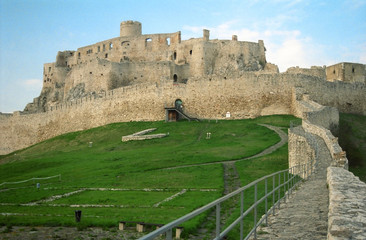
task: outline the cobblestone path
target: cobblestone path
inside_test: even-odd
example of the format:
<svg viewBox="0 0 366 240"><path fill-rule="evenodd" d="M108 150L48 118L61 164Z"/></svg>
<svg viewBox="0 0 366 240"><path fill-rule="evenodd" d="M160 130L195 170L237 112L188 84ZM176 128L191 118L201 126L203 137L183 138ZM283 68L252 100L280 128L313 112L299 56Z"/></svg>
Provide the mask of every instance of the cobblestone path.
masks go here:
<svg viewBox="0 0 366 240"><path fill-rule="evenodd" d="M281 203L281 209L275 213L275 217L271 215L268 219L269 227L260 227L258 230L257 239L260 240L270 239L293 240L310 240L327 239L328 215L328 191L326 183L326 170L331 161L331 156L322 138L316 137L316 142L319 149L318 164L313 175L306 181L300 185L298 190L294 193L286 203Z"/></svg>

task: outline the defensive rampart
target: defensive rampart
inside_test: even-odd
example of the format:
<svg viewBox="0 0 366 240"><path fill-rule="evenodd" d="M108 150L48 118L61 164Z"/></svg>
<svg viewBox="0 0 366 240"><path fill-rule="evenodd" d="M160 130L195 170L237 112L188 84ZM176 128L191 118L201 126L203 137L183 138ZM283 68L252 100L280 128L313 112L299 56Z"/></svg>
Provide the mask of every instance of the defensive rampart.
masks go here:
<svg viewBox="0 0 366 240"><path fill-rule="evenodd" d="M318 136L323 139L332 157L332 166L327 168L327 183L329 187L328 238L330 240L341 239L364 239L366 235L365 229L366 213L364 210L366 206L366 184L360 180L348 171L348 161L346 154L338 144L338 139L331 133L330 128L337 129L338 116L334 109L323 110L327 109L318 105L305 96L300 96L301 89L294 89L293 96L295 100L294 104L295 108L294 112L303 118L302 125L289 129L289 163L290 167L298 164L302 164L314 161L316 166L317 164L319 153L323 149L318 149L313 140L314 135ZM324 120L325 124L320 121ZM323 126L328 125L328 128Z"/></svg>
<svg viewBox="0 0 366 240"><path fill-rule="evenodd" d="M175 83L163 80L153 84L141 84L124 87L67 102L50 107L44 113L28 114L17 112L12 115L1 115L0 122L0 154L6 154L58 135L69 132L87 129L115 122L136 121L157 121L165 119L164 106L174 106L175 99L182 99L184 110L192 116L204 119L224 119L227 112L230 112L233 119L251 118L262 115L277 114L290 114L294 112L293 87L297 86L302 87L303 91L308 93L311 99L315 99L318 103L331 105L344 110L346 112L366 114L366 95L364 85L348 84L341 82L327 82L323 79L307 75L297 74L272 74L249 72L226 79L215 75L205 78L190 78L187 83Z"/></svg>

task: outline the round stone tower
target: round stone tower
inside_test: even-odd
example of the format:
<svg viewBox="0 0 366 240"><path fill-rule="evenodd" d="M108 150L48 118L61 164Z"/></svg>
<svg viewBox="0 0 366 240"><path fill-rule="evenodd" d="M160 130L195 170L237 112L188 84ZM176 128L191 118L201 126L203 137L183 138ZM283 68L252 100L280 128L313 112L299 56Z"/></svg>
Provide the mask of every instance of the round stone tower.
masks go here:
<svg viewBox="0 0 366 240"><path fill-rule="evenodd" d="M121 37L125 37L138 36L142 34L142 27L140 22L136 21L122 21L120 25L120 35Z"/></svg>

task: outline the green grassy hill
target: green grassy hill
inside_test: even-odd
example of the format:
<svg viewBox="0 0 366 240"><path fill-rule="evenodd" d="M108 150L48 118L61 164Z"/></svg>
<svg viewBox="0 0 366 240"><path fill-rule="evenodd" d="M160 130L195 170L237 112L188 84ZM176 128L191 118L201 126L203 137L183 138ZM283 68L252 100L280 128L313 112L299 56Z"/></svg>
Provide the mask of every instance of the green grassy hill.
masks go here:
<svg viewBox="0 0 366 240"><path fill-rule="evenodd" d="M297 118L290 116L270 116L250 120L190 122L142 122L116 123L84 131L65 134L13 153L0 157L0 183L21 181L37 177L47 177L61 174L61 179L55 178L0 186L0 224L25 225L75 226L74 210L82 210L82 226L117 226L118 221L142 221L156 223L166 223L214 200L223 195L224 187L224 172L222 164L206 165L172 169L170 167L216 162L243 158L254 155L278 142L280 138L276 133L257 123L266 123L286 128ZM287 168L287 144L273 154L264 157L236 163L241 182L246 183L273 172ZM149 128L157 128L156 133L170 133L166 138L142 141L121 142L121 137ZM190 223L194 228L205 216ZM211 139L206 139L206 132L211 132ZM41 185L40 189L35 188L38 181ZM89 142L94 142L90 148ZM174 196L170 201L166 200Z"/></svg>
<svg viewBox="0 0 366 240"><path fill-rule="evenodd" d="M346 151L347 157L349 161L349 170L359 177L362 181L366 182L366 116L357 115L351 114L342 114L341 112L340 117L339 138L339 142L343 150Z"/></svg>

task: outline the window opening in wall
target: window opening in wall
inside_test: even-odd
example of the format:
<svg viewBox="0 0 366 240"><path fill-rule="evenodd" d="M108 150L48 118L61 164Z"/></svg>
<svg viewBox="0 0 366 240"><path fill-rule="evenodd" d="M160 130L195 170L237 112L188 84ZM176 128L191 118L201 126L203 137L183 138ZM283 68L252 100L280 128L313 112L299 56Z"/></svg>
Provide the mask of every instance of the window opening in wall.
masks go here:
<svg viewBox="0 0 366 240"><path fill-rule="evenodd" d="M354 67L353 69L352 67L352 73L356 72L355 71Z"/></svg>
<svg viewBox="0 0 366 240"><path fill-rule="evenodd" d="M183 105L182 107L183 103L181 99L176 99L175 104L175 108L181 110L183 109Z"/></svg>
<svg viewBox="0 0 366 240"><path fill-rule="evenodd" d="M130 42L128 41L123 41L121 44L121 46L125 48L126 49L128 49L130 45Z"/></svg>
<svg viewBox="0 0 366 240"><path fill-rule="evenodd" d="M108 58L108 54L106 52L105 57L106 58Z"/></svg>
<svg viewBox="0 0 366 240"><path fill-rule="evenodd" d="M81 53L79 51L78 53L78 58L82 57L81 56Z"/></svg>
<svg viewBox="0 0 366 240"><path fill-rule="evenodd" d="M178 81L178 77L176 73L175 75L174 73L173 78L174 83L176 83Z"/></svg>
<svg viewBox="0 0 366 240"><path fill-rule="evenodd" d="M191 49L189 53L190 53L191 56L192 54L192 50Z"/></svg>
<svg viewBox="0 0 366 240"><path fill-rule="evenodd" d="M103 51L107 50L106 49L106 47L104 43L103 45Z"/></svg>
<svg viewBox="0 0 366 240"><path fill-rule="evenodd" d="M147 38L145 41L145 47L150 46L152 42L152 39L151 38Z"/></svg>
<svg viewBox="0 0 366 240"><path fill-rule="evenodd" d="M98 52L100 52L100 46L98 46Z"/></svg>
<svg viewBox="0 0 366 240"><path fill-rule="evenodd" d="M51 67L49 67L49 72L51 72Z"/></svg>
<svg viewBox="0 0 366 240"><path fill-rule="evenodd" d="M111 50L113 48L113 44L111 43L109 43L109 49Z"/></svg>
<svg viewBox="0 0 366 240"><path fill-rule="evenodd" d="M177 54L178 53L174 52L173 57L174 60L176 60L177 56Z"/></svg>
<svg viewBox="0 0 366 240"><path fill-rule="evenodd" d="M172 39L168 38L166 40L167 45L170 46L171 42L171 40Z"/></svg>
<svg viewBox="0 0 366 240"><path fill-rule="evenodd" d="M333 70L333 74L337 73L335 72L337 71Z"/></svg>

